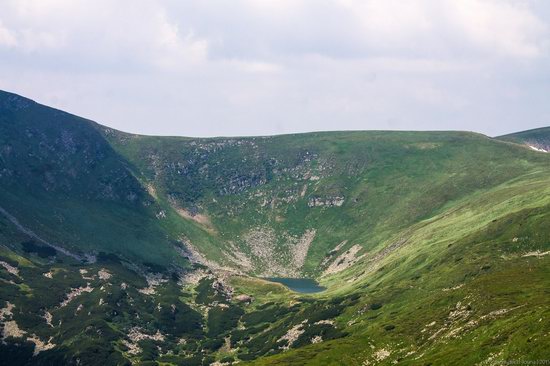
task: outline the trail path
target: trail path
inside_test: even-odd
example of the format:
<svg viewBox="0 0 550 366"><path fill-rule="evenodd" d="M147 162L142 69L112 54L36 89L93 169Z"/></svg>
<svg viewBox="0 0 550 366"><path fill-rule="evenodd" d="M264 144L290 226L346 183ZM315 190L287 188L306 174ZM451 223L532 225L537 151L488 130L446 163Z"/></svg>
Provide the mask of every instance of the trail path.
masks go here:
<svg viewBox="0 0 550 366"><path fill-rule="evenodd" d="M43 239L35 233L30 229L24 226L12 215L8 211L1 207L0 208L0 213L6 217L19 231L25 234L35 240L54 249L59 252L65 255L73 258L80 261L90 261L91 257L87 256L81 256L73 253L57 245L51 243Z"/></svg>

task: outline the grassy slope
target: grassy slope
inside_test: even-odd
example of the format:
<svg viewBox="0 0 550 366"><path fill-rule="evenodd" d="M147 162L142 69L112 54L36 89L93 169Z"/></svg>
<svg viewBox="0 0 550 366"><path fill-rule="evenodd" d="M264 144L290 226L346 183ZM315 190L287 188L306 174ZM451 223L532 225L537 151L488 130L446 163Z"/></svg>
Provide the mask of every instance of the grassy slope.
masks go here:
<svg viewBox="0 0 550 366"><path fill-rule="evenodd" d="M547 359L550 323L548 318L550 271L550 255L537 256L550 250L548 225L550 221L549 174L543 171L534 173L462 201L452 209L416 225L405 233L409 239L409 243L373 266L370 271L347 288L338 290L340 295L349 291L363 293L361 303L346 312L340 322L352 335L346 338L310 346L266 359L258 360L256 364L362 364L366 359L373 364L390 364L397 360L404 364L474 364L492 358L496 361ZM347 277L356 277L357 268L339 279L332 279L333 283L343 283ZM377 362L377 353L382 349L391 353ZM381 304L382 308L374 310L370 307L374 303ZM358 268L370 267L366 264L359 264Z"/></svg>
<svg viewBox="0 0 550 366"><path fill-rule="evenodd" d="M216 296L209 301L211 285L197 286L191 296L169 280L151 297L140 295L135 289L145 287L145 282L135 273L128 272L115 263L105 262L83 266L91 273L105 267L115 276L101 289L101 280L86 281L75 271L83 265L71 268L63 264L44 264L33 257L33 264L8 252L0 253L0 260L18 261L22 276L28 286L15 293L12 286L2 286L0 298L14 302L19 310L15 318L24 329L41 323L32 330L44 339L53 334L55 343L63 342L67 348L42 353L39 358L79 354L85 357L96 348L96 360L110 365L119 354L109 354L109 344L91 332L82 333L80 323L103 329L107 326L112 330L106 341L126 352L120 341L131 325L144 327L151 335L158 329L171 336L159 344L164 349L171 349L181 356L159 358L158 354L145 352L138 359L156 358L170 364L199 364L189 358L195 343L204 350L227 335L236 342L243 336L252 337L231 352L222 348L203 357L208 360L239 357L246 360L247 350L255 357L281 345L277 341L289 329L307 320L309 336L299 338L293 349L277 355L257 358L253 364L319 364L391 364L398 359L403 364L475 364L491 358L500 362L520 359L528 361L548 358L549 328L548 313L549 255L541 255L549 250L550 195L549 174L540 170L464 199L434 217L423 220L400 234L409 238L406 245L373 263L362 263L332 279L334 286L327 292L312 296L291 295L275 285L266 286L260 281L237 276L231 280L236 292L255 295L253 306L243 306L242 328L219 320L216 306L203 307L214 300L230 304L230 312L240 307ZM185 335L188 340L198 339L184 348L176 346L177 337L187 334L185 329L171 333L169 326L152 308L158 303L169 309L175 300L179 296L178 308L193 303L193 297L201 303L195 310L204 315L206 337ZM66 309L55 310L55 305L71 287L83 286L90 281L95 290L79 298ZM38 317L28 314L40 314L44 308L52 310L55 321L62 319L64 325L50 330ZM338 329L350 335L326 333L327 329L314 329L314 323L324 319L335 319ZM56 276L53 283L40 277L53 267L64 267L65 277ZM133 298L131 307L123 301L125 294L116 292L122 281L129 284L128 295ZM82 312L76 317L72 315L79 304L92 311L92 316ZM319 334L328 341L309 345L311 337ZM153 315L134 320L135 310ZM190 313L182 324L187 324L198 315ZM99 298L107 299L107 305L96 307ZM208 329L221 329L215 338ZM21 281L11 276L1 274L12 280ZM34 294L34 300L29 300L28 294ZM357 275L368 267L367 273ZM353 284L346 281L355 277Z"/></svg>
<svg viewBox="0 0 550 366"><path fill-rule="evenodd" d="M475 364L485 360L548 359L549 260L550 214L549 156L519 146L470 133L448 132L421 133L403 132L322 133L265 138L209 139L162 138L127 135L85 122L73 127L66 114L43 116L52 110L37 106L12 115L2 112L2 174L1 205L35 231L72 249L130 251L126 255L166 262L171 259L170 241L183 234L214 259L230 239L246 251L246 244L238 239L252 227L272 227L282 238L286 234L300 235L310 227L318 231L307 257L305 272L317 276L319 263L331 249L344 240L363 246L365 256L355 266L322 280L330 290L314 296L300 296L243 276L229 279L236 292L256 297L251 307L218 298L207 281L185 291L169 278L151 298L136 291L146 286L143 277L117 262L105 261L85 267L92 272L105 268L115 275L108 286L95 277L92 290L64 309L54 308L70 289L87 284L77 270L83 266L63 257L58 264L22 253L18 244L28 239L0 216L1 259L19 267L21 279L0 268L0 299L17 304L14 317L23 328L63 346L28 359L47 364L49 356L58 362L91 356L87 363L124 364L126 358L145 361L159 358L168 364L199 364L228 356L261 364L392 364ZM144 342L141 356L132 356L121 342L132 326L144 327L151 335L159 328L168 338L158 345L176 352L175 357L160 357L154 343ZM86 151L95 151L85 144L72 155L62 143L64 126L79 141L95 141L104 160L87 165ZM302 323L306 329L289 351L268 357L283 344L278 341L288 330ZM209 216L212 227L181 219L171 207L174 203ZM326 197L345 196L343 207L311 208L306 204L311 197ZM52 309L55 321L62 319L64 324L50 329L39 316L44 309ZM46 282L41 273L60 267L54 283ZM146 206L125 201L129 187ZM95 189L106 182L117 182L108 195ZM184 316L174 318L168 311L173 303ZM315 323L320 320L336 320L337 328ZM156 201L144 192L147 185L153 185ZM76 178L66 167L84 167ZM220 348L229 334L232 349ZM213 300L229 304L227 310L213 305ZM122 281L131 285L127 293L119 290ZM180 336L188 337L187 346L177 343ZM157 219L154 215L164 209L167 218ZM310 345L314 335L326 341ZM77 312L79 303L92 312ZM108 301L104 308L97 305L101 297ZM88 326L106 333L82 331ZM148 316L136 320L135 310ZM4 355L19 348L0 349ZM272 202L262 208L260 203L267 199ZM49 161L49 171L40 171ZM8 125L16 120L18 128Z"/></svg>
<svg viewBox="0 0 550 366"><path fill-rule="evenodd" d="M318 228L318 234L308 258L309 268L316 268L328 251L343 240L362 244L368 251L363 261L348 270L323 282L333 289L324 296L328 298L361 293L361 302L348 309L340 319L340 326L352 335L255 361L259 364L335 364L391 363L397 360L406 364L449 362L451 358L458 364L470 364L486 360L541 359L548 356L547 287L550 280L547 268L548 256L523 256L530 252L543 253L548 250L548 157L514 144L503 143L479 135L464 133L401 133L368 132L362 133L314 134L255 140L258 155L280 161L291 161L305 151L316 157L305 171L321 164L329 167L302 200L282 208L258 210L254 197L260 194L280 196L305 180L285 177L273 178L275 188L269 182L250 188L254 194L237 194L235 200L246 198L252 207L241 207L237 224L212 215L213 221L221 233L239 235L244 232L236 226L269 225L281 231L299 231L309 227ZM327 192L349 198L343 207L317 210L305 207L307 196ZM175 138L161 149L176 154L189 142ZM403 238L408 239L403 247L380 257L378 253ZM255 167L239 160L239 165L230 166L230 171L249 172ZM143 153L156 137L144 144L140 138L133 142ZM199 205L208 213L216 212L216 208L199 199ZM384 304L381 310L369 310L372 303Z"/></svg>
<svg viewBox="0 0 550 366"><path fill-rule="evenodd" d="M438 212L442 207L480 190L487 189L536 168L544 159L514 145L501 143L477 134L456 132L342 132L279 136L266 138L198 139L137 136L121 133L5 93L2 124L4 143L2 161L8 173L1 176L6 183L0 194L5 209L35 231L70 248L82 251L96 250L115 251L136 260L145 257L154 262L168 264L175 258L170 242L182 237L188 238L211 259L224 262L220 249L230 252L229 242L235 243L246 255L255 259L245 238L252 230L274 234L270 244L274 249L276 261L288 267L288 237L301 237L308 229L316 229L316 235L301 272L307 275L318 275L322 269L319 265L330 251L344 240L349 241L342 251L357 243L369 252L391 238L396 232ZM205 215L212 222L205 225L180 218L171 206L175 206ZM344 197L343 207L307 207L314 198L325 200ZM252 272L260 273L265 270L266 263L259 263ZM146 186L154 188L153 197L146 192ZM162 211L168 217L160 219L154 216ZM13 103L30 103L20 109Z"/></svg>
<svg viewBox="0 0 550 366"><path fill-rule="evenodd" d="M155 216L160 209L153 199L133 176L126 161L115 152L93 126L91 122L63 112L43 106L13 94L0 92L0 190L0 206L19 221L26 228L30 229L45 240L78 253L103 251L116 253L135 262L149 262L165 265L172 262L186 265L173 249L174 235L168 235L182 229L179 220L167 219L160 222Z"/></svg>
<svg viewBox="0 0 550 366"><path fill-rule="evenodd" d="M198 139L133 136L107 130L109 139L117 151L134 164L136 176L156 189L161 201L167 202L170 196L178 205L208 216L215 230L213 234L214 246L198 245L210 258L219 260L219 250L229 241L235 242L248 255L251 250L243 238L254 227L266 231L273 230L279 237L274 244L283 246L286 234L299 236L309 229L316 229L317 233L307 257L303 272L307 275L318 275L323 269L319 265L330 251L344 240L349 241L342 251L357 243L368 251L372 251L404 229L433 215L476 192L489 189L545 165L546 159L514 144L503 143L478 134L457 132L362 132L318 133L258 138L216 139ZM308 207L308 202L314 198L345 197L342 207ZM235 182L242 182L242 187L231 190ZM319 180L311 180L310 176L318 176Z"/></svg>

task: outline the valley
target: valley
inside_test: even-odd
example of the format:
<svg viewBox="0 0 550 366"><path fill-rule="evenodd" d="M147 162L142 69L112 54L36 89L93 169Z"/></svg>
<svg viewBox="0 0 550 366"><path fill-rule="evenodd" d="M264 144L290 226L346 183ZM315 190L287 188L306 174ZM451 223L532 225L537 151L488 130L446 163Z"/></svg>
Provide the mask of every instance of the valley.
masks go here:
<svg viewBox="0 0 550 366"><path fill-rule="evenodd" d="M260 137L208 138L142 136L118 131L7 92L0 92L0 323L2 327L0 365L386 365L484 365L543 360L550 358L550 157L547 153L550 129L540 129L494 138L475 133L455 131L422 132L394 131L327 132Z"/></svg>

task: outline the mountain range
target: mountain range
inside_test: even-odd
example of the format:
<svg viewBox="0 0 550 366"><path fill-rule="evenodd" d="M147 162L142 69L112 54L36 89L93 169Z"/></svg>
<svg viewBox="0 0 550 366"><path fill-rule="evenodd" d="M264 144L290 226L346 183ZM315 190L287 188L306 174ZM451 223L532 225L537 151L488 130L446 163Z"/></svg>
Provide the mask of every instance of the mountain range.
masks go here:
<svg viewBox="0 0 550 366"><path fill-rule="evenodd" d="M403 131L321 132L280 136L199 138L145 136L122 132L40 104L16 94L0 91L0 317L1 328L0 365L327 365L478 365L549 360L550 352L550 127L493 138L477 133L453 131L421 132ZM314 293L295 292L271 278L311 279L320 283L326 290Z"/></svg>

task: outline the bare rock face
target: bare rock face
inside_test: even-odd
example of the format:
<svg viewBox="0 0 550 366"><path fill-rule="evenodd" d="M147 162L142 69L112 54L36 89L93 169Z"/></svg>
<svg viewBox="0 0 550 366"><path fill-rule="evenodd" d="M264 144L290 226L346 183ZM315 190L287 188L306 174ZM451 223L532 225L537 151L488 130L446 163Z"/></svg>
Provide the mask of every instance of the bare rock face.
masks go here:
<svg viewBox="0 0 550 366"><path fill-rule="evenodd" d="M550 152L550 144L546 143L542 143L534 141L535 142L527 142L527 146L528 145L530 149L540 152L542 152L546 153Z"/></svg>
<svg viewBox="0 0 550 366"><path fill-rule="evenodd" d="M250 303L254 300L253 299L251 296L244 294L242 294L235 297L235 299L236 301L249 304Z"/></svg>
<svg viewBox="0 0 550 366"><path fill-rule="evenodd" d="M333 196L329 197L313 197L309 198L308 202L308 206L311 207L338 207L342 206L345 200L344 196Z"/></svg>

